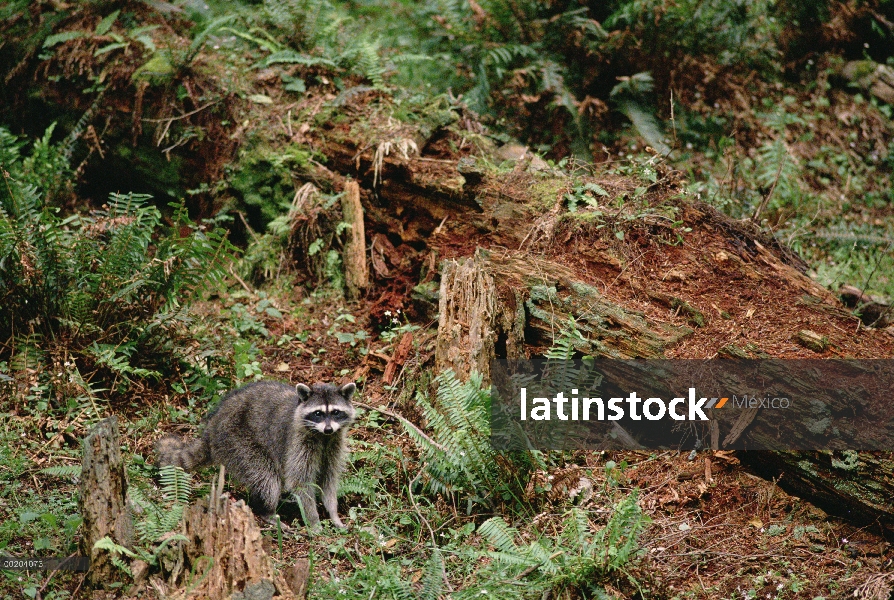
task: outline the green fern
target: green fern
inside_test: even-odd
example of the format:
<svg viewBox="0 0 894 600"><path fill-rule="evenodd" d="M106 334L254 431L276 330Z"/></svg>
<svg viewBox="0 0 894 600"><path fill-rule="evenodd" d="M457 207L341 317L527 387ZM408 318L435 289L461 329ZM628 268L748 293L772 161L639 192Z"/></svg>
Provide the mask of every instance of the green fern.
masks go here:
<svg viewBox="0 0 894 600"><path fill-rule="evenodd" d="M340 482L338 492L339 496L347 494L359 495L370 500L375 497L377 490L377 482L368 478L357 475L346 477Z"/></svg>
<svg viewBox="0 0 894 600"><path fill-rule="evenodd" d="M26 144L0 127L0 160L4 181L0 188L0 301L5 315L0 321L0 339L7 340L16 335L16 345L24 343L24 336L34 336L38 346L45 347L48 340L65 339L70 354L79 355L111 373L117 383L126 386L132 378L159 378L162 370L156 366L170 362L170 350L163 348L189 318L188 306L207 289L221 284L233 252L223 230L196 225L189 220L184 206L175 207L173 235L164 235L160 210L148 203L149 196L134 194L113 194L102 210L61 218L49 202L55 193L72 180L65 155L65 145L53 145L50 140L54 129L52 125L26 156L22 152ZM165 355L153 365L152 356Z"/></svg>
<svg viewBox="0 0 894 600"><path fill-rule="evenodd" d="M422 575L421 582L422 586L417 596L418 600L438 600L442 597L444 590L444 582L443 578L444 568L444 562L442 554L438 548L433 548L431 557L427 562Z"/></svg>
<svg viewBox="0 0 894 600"><path fill-rule="evenodd" d="M113 564L128 576L132 578L132 573L128 564L123 561L121 557L122 555L132 559L137 558L141 558L139 554L132 551L127 548L116 543L110 537L106 536L94 543L94 549L102 549L111 552L111 560Z"/></svg>
<svg viewBox="0 0 894 600"><path fill-rule="evenodd" d="M498 454L491 443L491 398L489 388L483 388L481 375L473 372L467 382L461 381L449 370L436 377L437 392L434 404L422 393L417 394L416 401L425 418L430 437L405 424L407 432L420 448L424 465L425 483L432 492L451 495L466 502L467 513L471 513L473 506L477 504L489 507L500 501L519 500L529 471L542 466L542 457L530 451Z"/></svg>
<svg viewBox="0 0 894 600"><path fill-rule="evenodd" d="M290 49L271 53L267 58L262 61L260 65L264 68L277 64L297 64L305 66L315 66L320 65L332 67L336 67L336 63L328 58L309 56Z"/></svg>
<svg viewBox="0 0 894 600"><path fill-rule="evenodd" d="M498 516L484 522L478 529L479 534L496 549L488 553L498 564L495 568L517 573L537 571L541 576L536 583L558 592L572 589L588 591L586 595L598 593L601 589L599 582L624 571L628 564L637 558L641 551L638 541L649 522L638 506L638 491L634 491L617 504L606 526L596 534L592 531L587 512L575 507L565 515L559 536L544 536L522 545L517 543L518 532Z"/></svg>
<svg viewBox="0 0 894 600"><path fill-rule="evenodd" d="M551 346L544 355L547 360L540 377L532 383L534 387L545 385L545 389L538 391L538 395L553 396L556 391L577 389L582 390L597 388L601 381L601 376L595 369L596 364L591 357L587 356L580 360L574 360L579 348L588 348L589 342L585 336L581 333L574 318L570 316L567 322L562 325ZM554 427L544 432L546 436L554 434Z"/></svg>
<svg viewBox="0 0 894 600"><path fill-rule="evenodd" d="M159 480L164 503L155 503L150 499L137 487L130 487L130 500L141 509L141 517L134 526L141 540L146 543L154 543L159 539L177 528L182 518L184 510L190 500L192 492L191 475L179 467L165 466L159 470Z"/></svg>
<svg viewBox="0 0 894 600"><path fill-rule="evenodd" d="M40 473L56 477L68 479L78 479L81 475L82 469L81 465L61 465L57 466L49 467L39 470Z"/></svg>
<svg viewBox="0 0 894 600"><path fill-rule="evenodd" d="M757 149L758 158L755 176L757 182L765 189L767 194L773 193L771 205L780 206L793 203L800 193L799 181L801 173L800 161L793 156L781 137L773 141L765 143Z"/></svg>
<svg viewBox="0 0 894 600"><path fill-rule="evenodd" d="M365 40L357 46L355 50L357 58L357 66L359 71L376 87L382 87L384 84L384 77L385 69L379 54L379 43Z"/></svg>
<svg viewBox="0 0 894 600"><path fill-rule="evenodd" d="M430 477L429 486L436 492L463 492L478 501L487 502L487 498L476 495L491 492L498 475L495 471L495 455L489 443L489 394L481 385L481 377L475 373L466 384L457 379L451 370L437 377L437 406L431 404L422 393L416 397L439 448L407 426L408 432L426 453L427 472Z"/></svg>
<svg viewBox="0 0 894 600"><path fill-rule="evenodd" d="M603 569L611 571L623 568L626 564L640 552L638 539L649 523L649 518L643 514L638 504L639 494L636 490L623 499L615 506L613 514L605 528L601 531L595 542L599 546L603 549Z"/></svg>

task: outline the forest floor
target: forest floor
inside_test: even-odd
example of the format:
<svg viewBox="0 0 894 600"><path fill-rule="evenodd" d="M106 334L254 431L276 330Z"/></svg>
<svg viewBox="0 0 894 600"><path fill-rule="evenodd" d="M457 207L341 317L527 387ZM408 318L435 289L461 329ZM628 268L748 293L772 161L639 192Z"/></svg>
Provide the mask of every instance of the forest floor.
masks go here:
<svg viewBox="0 0 894 600"><path fill-rule="evenodd" d="M133 366L164 374L153 378L100 360L69 333L48 341L12 336L0 355L3 391L0 460L0 553L20 556L70 553L78 543L77 475L44 469L81 463L81 440L102 416L118 415L130 483L162 506L152 448L161 434L194 435L205 412L224 388L262 378L302 382L358 382L363 405L352 434L352 453L338 506L348 529L283 535L262 523L275 565L285 567L302 557L312 560L311 597L595 597L595 585L609 598L887 598L894 587L894 550L878 524L857 524L845 514L830 514L743 467L734 452L611 451L554 453L526 472L515 499L436 491L425 482L428 455L395 414L426 430L430 426L420 400L434 396L440 265L484 252L495 265L529 265L525 278L507 274L501 293L519 292L534 280L562 285L581 281L660 338L660 355L667 358L894 358L894 326L859 318L838 296L841 283L882 294L894 286L890 255L853 253L852 262L816 250L816 231L800 232L813 219L823 235L852 235L894 222L894 203L882 196L891 176L871 155L889 156L894 126L879 104L827 79L812 87L730 75L712 63L689 64L680 85L689 123L728 114L727 130L744 132L731 147L689 155L645 152L638 132L625 127L603 148L611 160L595 166L536 155L522 144L499 144L474 113L448 96L422 97L372 82L369 75L302 57L276 62L255 29L203 30L146 3L105 27L91 7L58 17L47 6L40 22L72 35L34 48L6 77L4 122L36 138L54 119L71 131L85 114L71 184L53 199L65 214L100 208L111 191L149 192L161 202L186 197L192 219L219 218L240 250L220 284L190 307L189 320L174 327L168 358L133 356ZM755 182L723 171L735 162L756 164L778 138L806 174L798 185L826 188L829 197L775 189L784 166L759 189L769 208L757 219L718 212ZM636 498L637 551L618 568L582 568L584 546L565 538L574 508L588 514L588 544L629 497ZM338 201L347 181L361 184L371 284L356 300L346 300ZM82 574L1 572L0 597L86 598ZM494 541L480 533L481 524L498 515L516 530L517 549L539 542L550 552L539 568L502 567ZM105 597L161 597L146 581L134 587L124 577ZM524 351L530 357L544 355L556 338L528 328ZM212 471L196 475L194 497L207 495ZM301 524L297 507L286 501L279 511L284 521ZM177 52L190 56L188 67L175 68ZM806 330L821 347L797 341ZM243 487L232 485L233 497L246 498ZM177 231L169 210L164 224Z"/></svg>

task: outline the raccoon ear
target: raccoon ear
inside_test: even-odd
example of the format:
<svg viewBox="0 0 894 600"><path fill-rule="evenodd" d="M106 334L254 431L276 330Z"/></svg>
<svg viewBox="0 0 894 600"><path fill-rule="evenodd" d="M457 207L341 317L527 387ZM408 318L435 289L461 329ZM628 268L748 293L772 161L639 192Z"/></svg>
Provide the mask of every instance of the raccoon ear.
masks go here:
<svg viewBox="0 0 894 600"><path fill-rule="evenodd" d="M339 393L347 400L349 400L356 390L356 384L352 382L344 385L339 389Z"/></svg>
<svg viewBox="0 0 894 600"><path fill-rule="evenodd" d="M295 386L295 390L299 397L301 401L306 400L311 394L311 388L304 384L299 383Z"/></svg>

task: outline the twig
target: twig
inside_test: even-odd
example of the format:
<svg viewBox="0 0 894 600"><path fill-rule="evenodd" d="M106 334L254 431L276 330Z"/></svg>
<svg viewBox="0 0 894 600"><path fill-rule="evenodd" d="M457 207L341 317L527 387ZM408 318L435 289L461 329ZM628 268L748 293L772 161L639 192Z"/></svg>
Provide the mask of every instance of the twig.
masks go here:
<svg viewBox="0 0 894 600"><path fill-rule="evenodd" d="M772 185L766 196L762 200L751 219L752 223L757 223L760 215L766 207L775 189L780 178L781 172L788 158L788 154L786 154L780 162L777 172Z"/></svg>
<svg viewBox="0 0 894 600"><path fill-rule="evenodd" d="M512 580L509 580L505 583L510 583L522 579L536 570L543 566L544 563L537 563L527 568L514 577ZM565 551L558 551L549 556L549 561L563 554Z"/></svg>
<svg viewBox="0 0 894 600"><path fill-rule="evenodd" d="M439 159L427 157L413 157L413 160L427 162L433 162L449 164L455 164L459 161L455 160L445 159Z"/></svg>
<svg viewBox="0 0 894 600"><path fill-rule="evenodd" d="M400 421L412 429L421 437L433 446L443 452L447 452L444 447L433 440L414 424L401 415L383 407L375 407L359 402L354 402L354 404L368 410L377 411L392 417Z"/></svg>
<svg viewBox="0 0 894 600"><path fill-rule="evenodd" d="M255 242L259 241L259 237L253 229L248 223L242 211L235 211L246 228L254 240Z"/></svg>
<svg viewBox="0 0 894 600"><path fill-rule="evenodd" d="M221 101L220 99L208 103L194 110L179 116L158 119L142 118L141 121L147 122L160 123L165 122L169 123L178 120L186 118L195 114Z"/></svg>
<svg viewBox="0 0 894 600"><path fill-rule="evenodd" d="M892 243L890 240L886 246L884 251L879 253L876 261L866 279L863 286L863 290L868 290L872 279L877 271L880 265L881 260L883 256L888 255Z"/></svg>
<svg viewBox="0 0 894 600"><path fill-rule="evenodd" d="M232 266L228 268L229 272L237 281L243 288L247 292L251 295L255 297L255 293L234 270Z"/></svg>
<svg viewBox="0 0 894 600"><path fill-rule="evenodd" d="M78 585L73 592L71 598L75 598L82 587L86 579L88 573L84 573Z"/></svg>

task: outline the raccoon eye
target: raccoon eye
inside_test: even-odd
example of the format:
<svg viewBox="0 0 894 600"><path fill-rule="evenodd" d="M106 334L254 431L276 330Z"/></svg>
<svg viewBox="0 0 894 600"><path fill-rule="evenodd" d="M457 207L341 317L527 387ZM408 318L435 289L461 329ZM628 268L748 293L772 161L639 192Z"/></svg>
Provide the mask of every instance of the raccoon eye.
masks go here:
<svg viewBox="0 0 894 600"><path fill-rule="evenodd" d="M319 418L324 416L324 415L323 411L319 410L316 410L313 414L314 417L318 417Z"/></svg>
<svg viewBox="0 0 894 600"><path fill-rule="evenodd" d="M335 409L331 411L331 415L334 417L338 417L342 415L343 414L342 411L338 410L339 409Z"/></svg>

